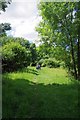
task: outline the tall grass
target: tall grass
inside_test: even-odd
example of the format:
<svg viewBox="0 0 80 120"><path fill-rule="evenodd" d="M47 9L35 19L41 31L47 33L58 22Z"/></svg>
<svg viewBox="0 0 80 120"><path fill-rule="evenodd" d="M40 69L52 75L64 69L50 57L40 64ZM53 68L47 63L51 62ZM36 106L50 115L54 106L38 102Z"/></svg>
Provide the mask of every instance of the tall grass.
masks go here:
<svg viewBox="0 0 80 120"><path fill-rule="evenodd" d="M30 67L16 72L3 74L3 95L2 93L3 101L3 118L78 118L79 116L78 96L78 82L69 78L65 70L61 68L42 68L41 70L37 70L33 67Z"/></svg>

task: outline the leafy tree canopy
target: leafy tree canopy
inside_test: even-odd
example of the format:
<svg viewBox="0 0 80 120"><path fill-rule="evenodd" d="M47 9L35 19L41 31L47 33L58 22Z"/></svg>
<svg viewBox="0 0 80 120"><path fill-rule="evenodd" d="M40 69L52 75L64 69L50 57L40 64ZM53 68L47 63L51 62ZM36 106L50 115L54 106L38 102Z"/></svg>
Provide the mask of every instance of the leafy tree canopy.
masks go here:
<svg viewBox="0 0 80 120"><path fill-rule="evenodd" d="M3 11L5 12L7 7L8 7L9 3L10 5L12 0L0 0L0 14L2 10Z"/></svg>
<svg viewBox="0 0 80 120"><path fill-rule="evenodd" d="M39 6L38 4L38 8L40 11L40 15L42 16L42 20L39 25L36 29L38 32L41 38L41 42L46 45L43 46L46 46L47 44L47 48L44 49L51 48L52 54L58 58L59 58L65 61L66 66L70 69L69 70L73 71L75 77L78 78L76 77L80 78L80 56L80 28L80 6L79 2L46 2L40 2Z"/></svg>

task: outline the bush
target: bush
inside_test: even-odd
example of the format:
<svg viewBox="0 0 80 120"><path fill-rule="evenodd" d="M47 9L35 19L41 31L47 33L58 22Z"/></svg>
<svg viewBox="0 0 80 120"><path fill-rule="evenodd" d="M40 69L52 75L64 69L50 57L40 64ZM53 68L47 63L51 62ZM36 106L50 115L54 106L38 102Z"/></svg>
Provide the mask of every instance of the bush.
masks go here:
<svg viewBox="0 0 80 120"><path fill-rule="evenodd" d="M36 60L35 62L31 62L30 66L36 66L37 62Z"/></svg>
<svg viewBox="0 0 80 120"><path fill-rule="evenodd" d="M41 66L44 67L46 67L46 65L44 61Z"/></svg>
<svg viewBox="0 0 80 120"><path fill-rule="evenodd" d="M42 64L43 64L45 59L40 59L38 63L42 66Z"/></svg>
<svg viewBox="0 0 80 120"><path fill-rule="evenodd" d="M26 49L26 48L21 45L19 44L21 43L15 42L11 42L9 43L5 44L7 45L2 46L2 68L3 72L8 71L12 71L16 70L25 66L26 68L30 63L30 51Z"/></svg>
<svg viewBox="0 0 80 120"><path fill-rule="evenodd" d="M60 62L60 67L65 68L65 63L64 62Z"/></svg>
<svg viewBox="0 0 80 120"><path fill-rule="evenodd" d="M47 67L51 68L55 68L60 67L60 65L59 61L56 60L52 58L48 58L50 59L41 59L39 62L39 64L43 67L47 66Z"/></svg>
<svg viewBox="0 0 80 120"><path fill-rule="evenodd" d="M55 66L55 64L53 60L52 59L48 59L46 63L46 66L50 68L56 67Z"/></svg>

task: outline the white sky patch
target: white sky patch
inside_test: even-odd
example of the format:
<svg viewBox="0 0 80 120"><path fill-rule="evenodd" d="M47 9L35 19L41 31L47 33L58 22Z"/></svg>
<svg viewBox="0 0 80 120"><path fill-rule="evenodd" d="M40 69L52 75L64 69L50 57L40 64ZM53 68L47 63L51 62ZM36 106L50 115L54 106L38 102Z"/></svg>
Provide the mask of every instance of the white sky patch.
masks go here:
<svg viewBox="0 0 80 120"><path fill-rule="evenodd" d="M40 22L41 18L38 14L37 5L37 0L14 0L16 2L12 2L6 10L6 12L2 13L0 16L0 23L3 23L7 22L11 24L12 29L9 33L8 31L8 35L13 35L15 37L23 37L31 41L32 39L33 43L37 38L38 40L38 34L35 30L35 28L38 24Z"/></svg>

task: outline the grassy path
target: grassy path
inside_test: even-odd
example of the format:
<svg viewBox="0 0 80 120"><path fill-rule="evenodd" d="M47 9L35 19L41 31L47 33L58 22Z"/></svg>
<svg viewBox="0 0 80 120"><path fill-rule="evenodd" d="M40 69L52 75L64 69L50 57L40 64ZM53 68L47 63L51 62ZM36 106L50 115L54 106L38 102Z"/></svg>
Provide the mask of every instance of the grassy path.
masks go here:
<svg viewBox="0 0 80 120"><path fill-rule="evenodd" d="M60 68L50 69L51 68L42 68L42 69L38 71L33 67L28 67L30 68L17 72L4 74L3 77L3 117L13 117L18 118L16 117L23 118L32 118L36 117L43 118L77 118L79 114L78 113L78 84L73 79L72 81L69 79L65 70Z"/></svg>

